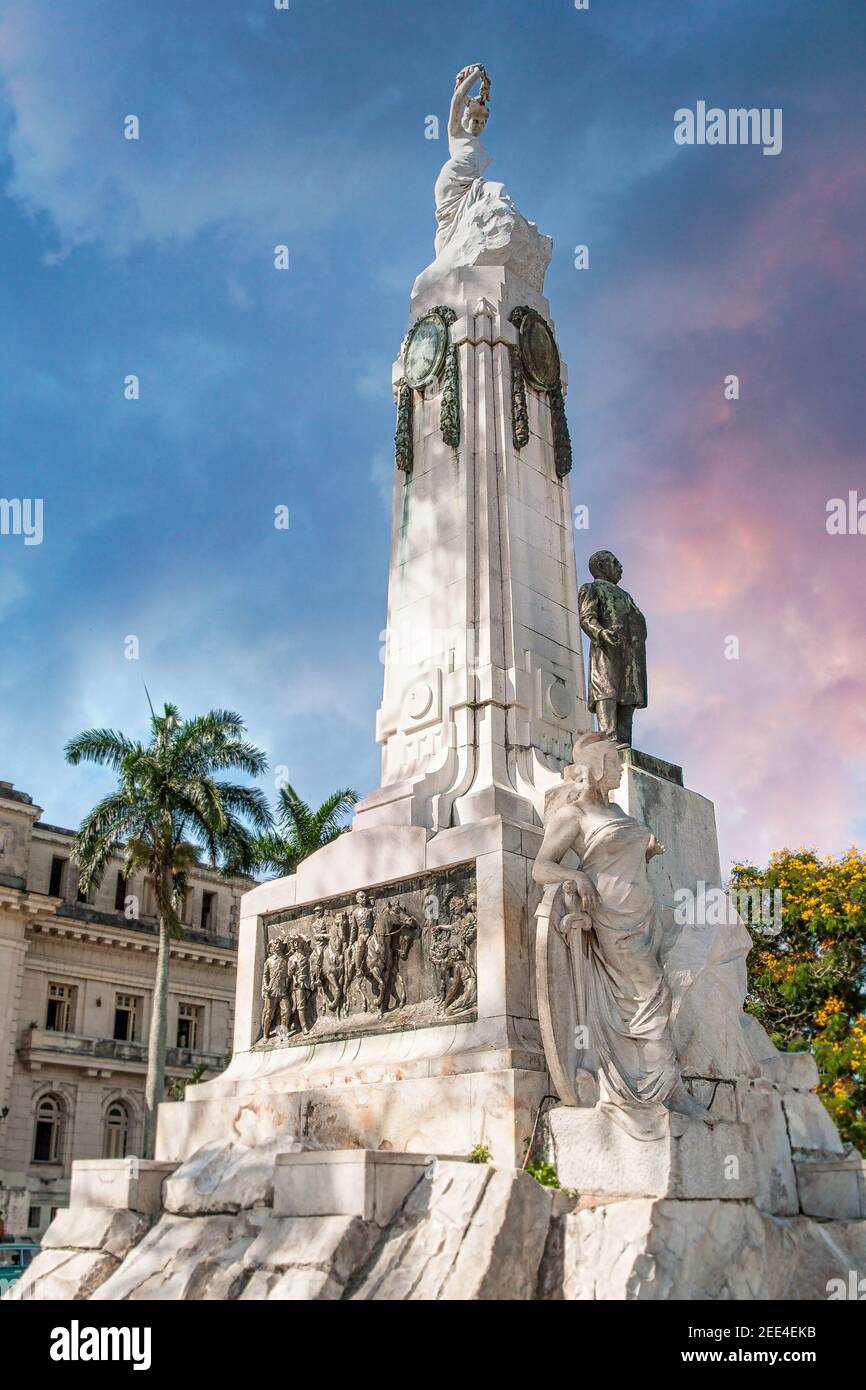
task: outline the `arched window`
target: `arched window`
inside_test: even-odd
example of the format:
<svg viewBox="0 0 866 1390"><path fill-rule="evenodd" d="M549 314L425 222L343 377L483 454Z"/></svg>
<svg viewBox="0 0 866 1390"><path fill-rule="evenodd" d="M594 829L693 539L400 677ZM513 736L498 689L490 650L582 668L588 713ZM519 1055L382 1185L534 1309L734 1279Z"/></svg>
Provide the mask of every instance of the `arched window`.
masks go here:
<svg viewBox="0 0 866 1390"><path fill-rule="evenodd" d="M106 1112L103 1147L103 1158L122 1158L126 1156L128 1149L130 1120L129 1112L123 1101L117 1100L110 1104Z"/></svg>
<svg viewBox="0 0 866 1390"><path fill-rule="evenodd" d="M37 1106L34 1136L33 1155L33 1162L59 1162L61 1158L61 1148L63 1112L63 1103L56 1095L48 1094L41 1098Z"/></svg>

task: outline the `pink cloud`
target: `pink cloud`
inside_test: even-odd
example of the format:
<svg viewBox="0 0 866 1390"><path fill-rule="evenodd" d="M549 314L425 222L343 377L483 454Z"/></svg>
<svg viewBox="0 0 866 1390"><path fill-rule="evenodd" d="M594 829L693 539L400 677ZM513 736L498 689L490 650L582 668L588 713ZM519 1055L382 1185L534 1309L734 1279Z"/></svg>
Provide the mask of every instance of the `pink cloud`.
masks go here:
<svg viewBox="0 0 866 1390"><path fill-rule="evenodd" d="M774 180L734 236L708 244L705 257L640 268L605 305L605 352L632 371L611 404L631 403L621 454L620 501L611 509L626 579L650 624L650 707L635 726L638 745L684 763L687 784L715 801L724 864L736 857L765 858L773 848L810 844L834 853L852 842L864 814L866 770L866 536L828 536L825 502L852 487L866 494L863 454L848 443L847 418L834 419L825 402L851 350L831 321L819 327L832 355L810 363L821 389L811 393L784 359L792 340L808 362L816 299L842 286L848 304L863 298L866 280L854 213L866 191L866 161L859 150L839 148L829 159L815 155L796 180ZM724 401L716 364L728 349L741 385L740 401ZM738 638L739 659L726 660L725 638ZM659 351L672 363L670 380L660 376ZM702 353L715 364L704 381L699 377Z"/></svg>

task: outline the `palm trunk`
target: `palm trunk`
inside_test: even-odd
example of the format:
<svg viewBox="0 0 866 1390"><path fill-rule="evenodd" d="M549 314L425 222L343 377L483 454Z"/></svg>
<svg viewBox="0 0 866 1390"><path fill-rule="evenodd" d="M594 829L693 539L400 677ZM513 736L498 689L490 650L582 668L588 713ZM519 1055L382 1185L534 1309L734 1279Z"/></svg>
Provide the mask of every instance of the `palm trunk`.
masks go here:
<svg viewBox="0 0 866 1390"><path fill-rule="evenodd" d="M167 1007L171 929L166 908L161 903L159 918L159 945L148 1044L148 1058L145 1094L145 1121L143 1157L149 1159L154 1157L155 1149L158 1105L164 1100L167 1029Z"/></svg>

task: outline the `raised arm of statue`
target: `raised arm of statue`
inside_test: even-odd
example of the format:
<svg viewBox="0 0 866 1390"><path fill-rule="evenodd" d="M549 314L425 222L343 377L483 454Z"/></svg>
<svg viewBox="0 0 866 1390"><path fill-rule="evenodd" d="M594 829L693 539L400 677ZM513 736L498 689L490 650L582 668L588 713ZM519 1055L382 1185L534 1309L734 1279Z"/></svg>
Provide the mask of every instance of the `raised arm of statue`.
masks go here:
<svg viewBox="0 0 866 1390"><path fill-rule="evenodd" d="M458 74L454 93L452 98L449 117L449 137L457 138L465 134L463 123L463 116L470 90L475 84L486 78L486 72L481 64L473 64Z"/></svg>

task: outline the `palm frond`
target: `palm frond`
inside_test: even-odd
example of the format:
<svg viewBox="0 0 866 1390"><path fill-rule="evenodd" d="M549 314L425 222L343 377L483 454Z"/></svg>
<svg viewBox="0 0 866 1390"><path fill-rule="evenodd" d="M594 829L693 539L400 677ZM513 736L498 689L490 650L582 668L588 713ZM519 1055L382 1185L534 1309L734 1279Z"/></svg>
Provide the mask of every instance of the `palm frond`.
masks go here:
<svg viewBox="0 0 866 1390"><path fill-rule="evenodd" d="M232 740L226 742L224 746L213 751L209 759L210 764L214 771L235 767L251 776L256 777L267 771L268 764L266 755L253 744L244 740Z"/></svg>
<svg viewBox="0 0 866 1390"><path fill-rule="evenodd" d="M295 873L299 861L296 855L292 854L286 839L276 833L254 836L253 847L255 868L264 873L273 873L279 876L285 876Z"/></svg>
<svg viewBox="0 0 866 1390"><path fill-rule="evenodd" d="M280 789L276 813L276 830L260 835L255 840L256 865L261 871L290 874L295 872L299 863L320 848L335 839L349 828L344 819L358 800L358 794L352 789L346 788L333 792L314 812L290 784Z"/></svg>
<svg viewBox="0 0 866 1390"><path fill-rule="evenodd" d="M179 732L176 742L176 751L181 764L187 766L209 766L213 772L234 766L252 776L260 776L267 769L267 760L263 751L244 738L245 726L239 715L231 711L214 710L187 722Z"/></svg>
<svg viewBox="0 0 866 1390"><path fill-rule="evenodd" d="M124 875L128 879L136 872L142 870L150 873L153 867L154 847L151 840L140 837L130 837L125 841L124 850Z"/></svg>
<svg viewBox="0 0 866 1390"><path fill-rule="evenodd" d="M357 792L349 788L333 792L314 813L313 822L318 831L322 843L326 843L345 829L344 818L352 810L359 798Z"/></svg>
<svg viewBox="0 0 866 1390"><path fill-rule="evenodd" d="M121 841L141 830L143 816L142 809L124 790L111 793L100 801L83 820L73 840L71 858L78 868L81 887L86 892L98 886L102 879L109 860L117 851Z"/></svg>
<svg viewBox="0 0 866 1390"><path fill-rule="evenodd" d="M225 813L218 784L205 775L179 782L176 788L176 799L179 809L194 820L199 819L214 835L219 833L225 821Z"/></svg>
<svg viewBox="0 0 866 1390"><path fill-rule="evenodd" d="M295 834L300 841L304 841L308 836L312 813L309 805L303 801L293 787L288 784L280 788L278 801L277 818L280 824L288 834Z"/></svg>
<svg viewBox="0 0 866 1390"><path fill-rule="evenodd" d="M218 837L220 860L218 867L224 875L251 874L256 866L254 840L243 821L232 814L227 814L225 827Z"/></svg>
<svg viewBox="0 0 866 1390"><path fill-rule="evenodd" d="M256 831L266 833L273 827L273 820L267 800L263 792L258 788L242 785L218 782L217 785L222 803L228 811L245 816Z"/></svg>
<svg viewBox="0 0 866 1390"><path fill-rule="evenodd" d="M107 729L91 729L81 733L68 741L64 751L66 759L71 765L78 765L81 761L91 762L98 765L106 765L119 773L122 769L125 761L139 746L118 731Z"/></svg>

